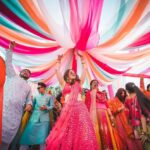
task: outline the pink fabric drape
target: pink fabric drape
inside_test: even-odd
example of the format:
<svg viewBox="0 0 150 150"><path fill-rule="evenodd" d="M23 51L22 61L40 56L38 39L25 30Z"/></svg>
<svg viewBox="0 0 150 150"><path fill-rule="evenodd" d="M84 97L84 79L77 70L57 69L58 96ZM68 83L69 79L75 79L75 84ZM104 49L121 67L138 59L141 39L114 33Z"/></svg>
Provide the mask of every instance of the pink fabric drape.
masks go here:
<svg viewBox="0 0 150 150"><path fill-rule="evenodd" d="M92 56L90 54L90 56L95 63L96 61L96 64L106 71L112 74L122 74L128 70L120 71L116 70L112 68L106 64L105 64L102 62L101 62Z"/></svg>
<svg viewBox="0 0 150 150"><path fill-rule="evenodd" d="M99 40L98 29L99 22L102 8L103 2L103 0L91 0L93 1L88 0L80 1L74 0L70 0L70 12L71 16L70 21L71 33L72 39L76 44L76 46L75 46L77 49L85 51L87 49L88 49L92 48L96 46Z"/></svg>
<svg viewBox="0 0 150 150"><path fill-rule="evenodd" d="M52 52L58 49L59 47L60 49L60 46L52 47L43 48L35 47L25 46L17 43L15 48L14 49L15 52L23 54L42 54ZM4 47L4 48L8 48L8 46L10 42L10 41L2 37L0 37L0 45Z"/></svg>
<svg viewBox="0 0 150 150"><path fill-rule="evenodd" d="M150 44L150 32L147 33L135 41L134 43L129 46L130 47L135 47L144 45L149 44Z"/></svg>
<svg viewBox="0 0 150 150"><path fill-rule="evenodd" d="M108 86L108 90L110 98L111 100L114 96L114 93L112 85L113 84L109 85Z"/></svg>

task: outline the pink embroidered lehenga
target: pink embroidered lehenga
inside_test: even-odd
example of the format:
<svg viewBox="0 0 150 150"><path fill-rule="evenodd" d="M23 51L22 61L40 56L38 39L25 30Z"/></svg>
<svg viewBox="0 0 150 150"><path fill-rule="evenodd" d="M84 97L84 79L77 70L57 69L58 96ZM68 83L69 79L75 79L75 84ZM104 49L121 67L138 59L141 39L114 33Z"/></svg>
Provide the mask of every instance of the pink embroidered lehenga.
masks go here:
<svg viewBox="0 0 150 150"><path fill-rule="evenodd" d="M64 96L67 97L67 102L64 106L60 116L54 127L50 133L46 141L46 150L98 150L98 146L93 126L87 109L85 105L81 100L79 95L81 94L81 89L80 84L77 82L73 85L66 84L63 91Z"/></svg>

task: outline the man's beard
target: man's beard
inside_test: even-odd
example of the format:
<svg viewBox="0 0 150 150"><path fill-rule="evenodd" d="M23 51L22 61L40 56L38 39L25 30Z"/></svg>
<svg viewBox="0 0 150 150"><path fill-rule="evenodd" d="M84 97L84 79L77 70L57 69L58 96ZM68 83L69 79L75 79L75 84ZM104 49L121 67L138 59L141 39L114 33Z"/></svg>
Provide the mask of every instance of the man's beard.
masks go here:
<svg viewBox="0 0 150 150"><path fill-rule="evenodd" d="M25 80L28 80L30 78L22 75L19 76Z"/></svg>

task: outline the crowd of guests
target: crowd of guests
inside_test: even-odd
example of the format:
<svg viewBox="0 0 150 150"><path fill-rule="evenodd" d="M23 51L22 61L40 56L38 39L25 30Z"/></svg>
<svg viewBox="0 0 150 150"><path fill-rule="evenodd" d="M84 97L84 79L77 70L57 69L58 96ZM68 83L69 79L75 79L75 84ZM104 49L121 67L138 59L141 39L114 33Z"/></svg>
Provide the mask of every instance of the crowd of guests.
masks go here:
<svg viewBox="0 0 150 150"><path fill-rule="evenodd" d="M131 150L135 149L140 150L150 150L150 84L147 85L147 89L144 88L144 79L141 75L140 87L137 86L132 82L127 83L124 88L120 88L118 89L114 98L108 99L106 91L100 91L98 81L94 79L91 81L89 89L83 89L82 85L84 81L86 73L86 67L83 56L79 54L75 54L80 57L83 67L83 72L80 78L78 76L72 69L67 69L63 76L60 71L61 60L63 59L63 55L59 55L56 64L57 62L56 74L62 90L57 96L52 95L51 92L46 90L47 87L45 83L41 82L37 83L38 94L34 98L30 87L27 82L31 74L30 70L27 69L21 70L19 77L15 72L12 65L12 54L15 46L15 42L11 42L9 48L6 53L6 69L7 79L5 84L4 93L3 113L2 132L2 144L0 145L0 149L5 150L26 150L30 149L41 150Z"/></svg>
<svg viewBox="0 0 150 150"><path fill-rule="evenodd" d="M85 102L87 106L94 125L97 138L100 144L100 149L110 149L131 150L136 148L137 149L142 150L142 149L146 150L150 149L150 99L149 94L144 94L142 89L138 88L133 82L130 82L125 85L125 88L119 88L116 93L115 97L112 99L107 100L105 96L104 97L105 93L98 90L98 81L96 80L92 80L90 86L91 84L91 90L87 92ZM150 84L148 84L147 88L146 93L150 93ZM143 80L143 78L140 79Z"/></svg>

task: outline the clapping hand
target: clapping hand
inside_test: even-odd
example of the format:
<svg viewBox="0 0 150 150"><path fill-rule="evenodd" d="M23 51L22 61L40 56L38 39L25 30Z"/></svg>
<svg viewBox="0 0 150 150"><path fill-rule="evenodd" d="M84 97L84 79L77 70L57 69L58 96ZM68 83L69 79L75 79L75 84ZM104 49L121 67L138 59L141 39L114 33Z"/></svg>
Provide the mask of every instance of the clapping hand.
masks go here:
<svg viewBox="0 0 150 150"><path fill-rule="evenodd" d="M63 56L63 53L62 55L58 55L58 56L57 60L60 61L61 61L61 60Z"/></svg>

